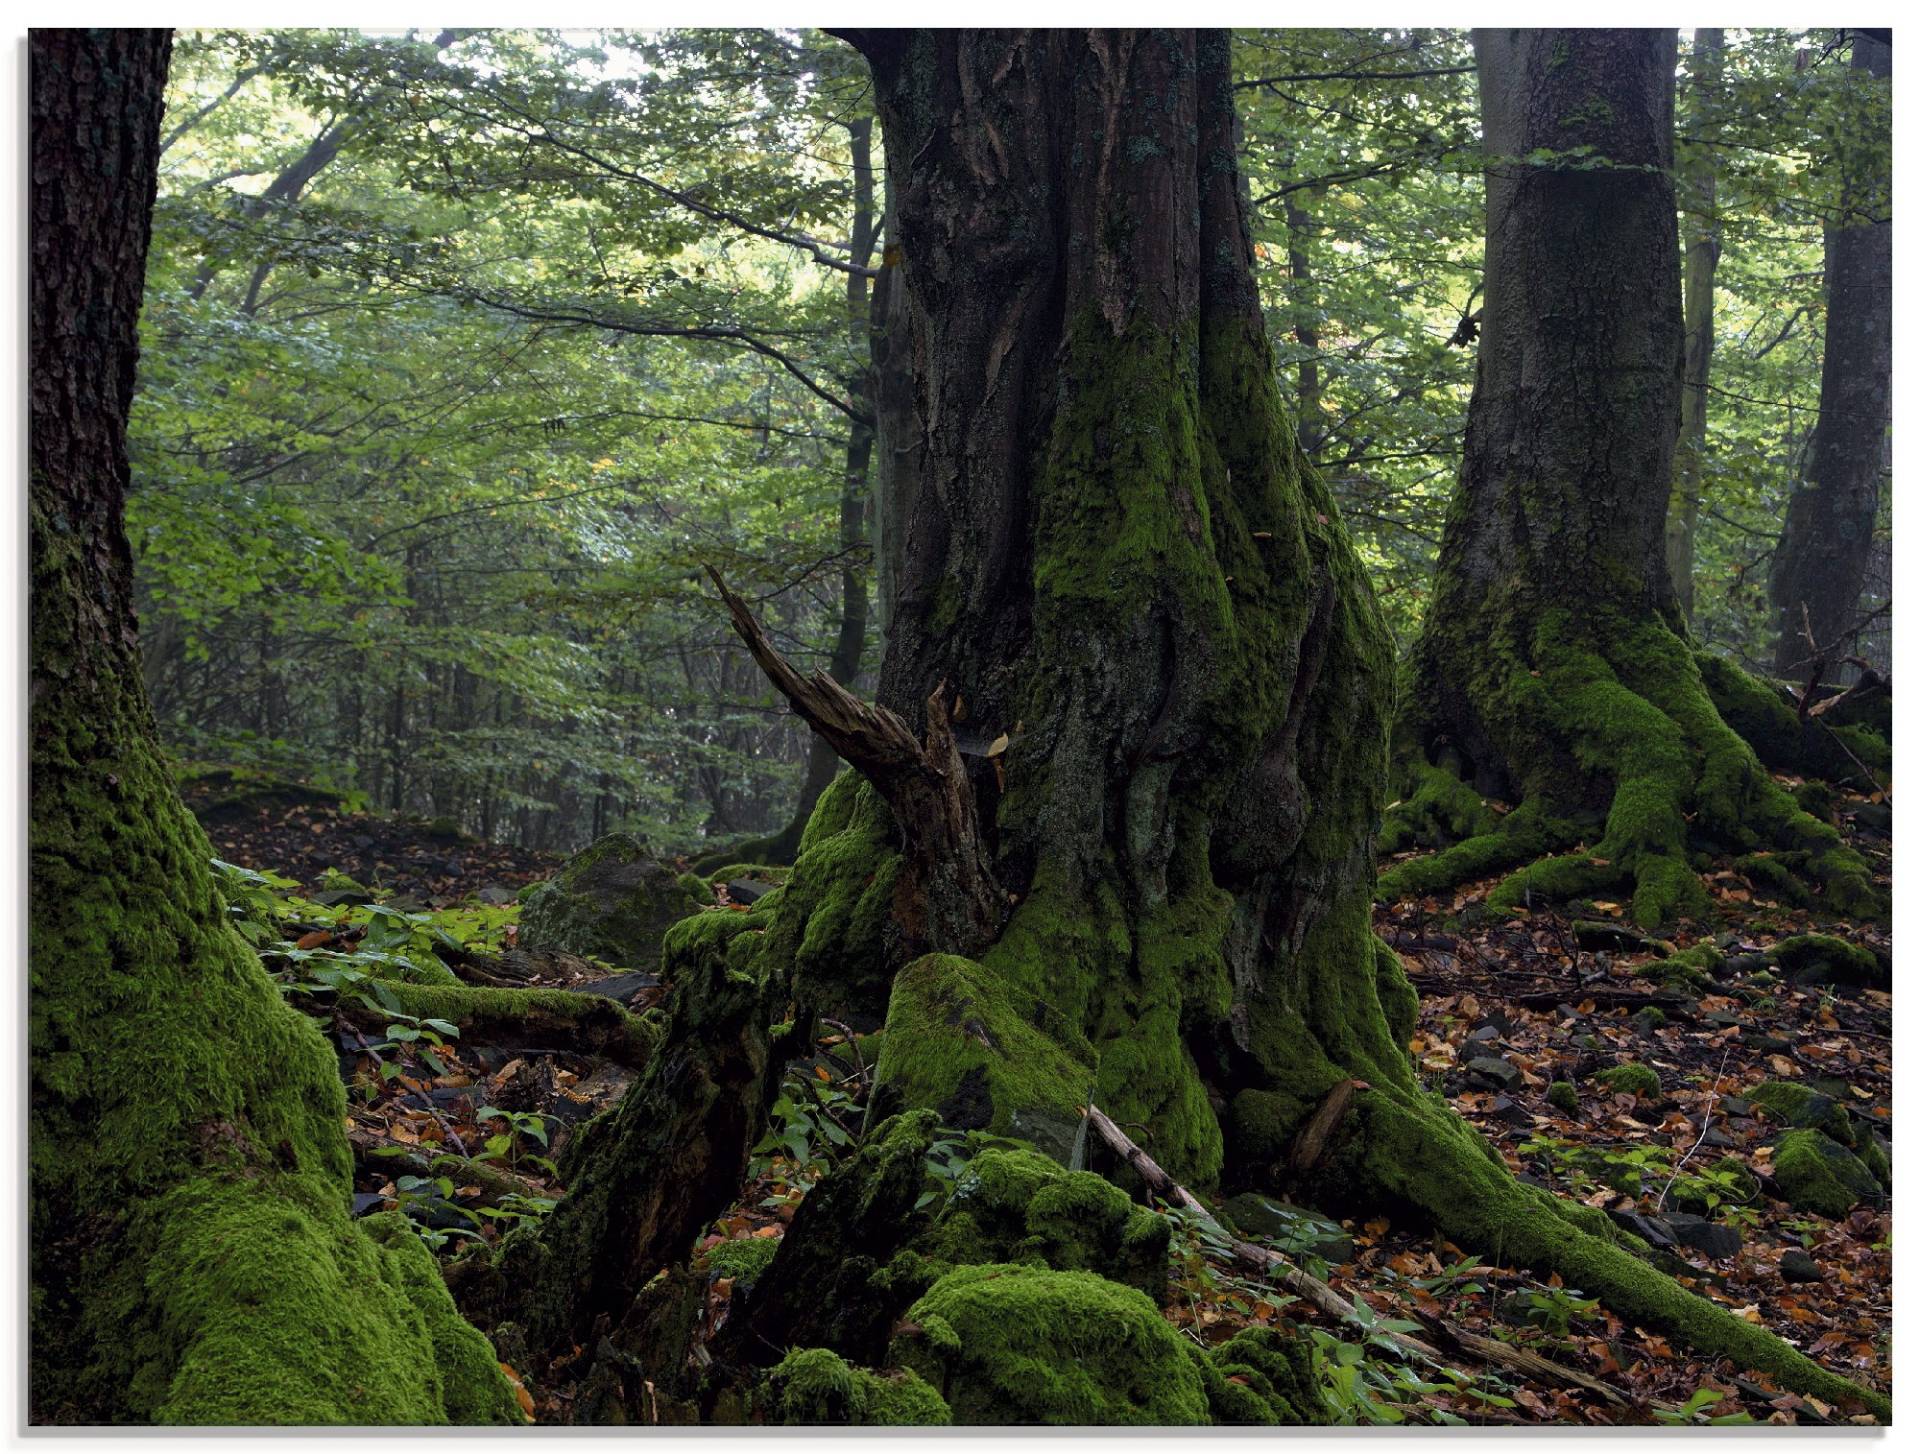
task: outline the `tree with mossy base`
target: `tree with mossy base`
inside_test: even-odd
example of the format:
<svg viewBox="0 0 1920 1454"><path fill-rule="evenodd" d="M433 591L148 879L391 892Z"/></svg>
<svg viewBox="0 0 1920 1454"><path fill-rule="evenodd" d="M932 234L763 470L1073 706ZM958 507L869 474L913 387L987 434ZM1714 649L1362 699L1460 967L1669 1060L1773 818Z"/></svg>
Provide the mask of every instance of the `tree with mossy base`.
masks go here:
<svg viewBox="0 0 1920 1454"><path fill-rule="evenodd" d="M1382 895L1399 898L1441 891L1469 878L1509 871L1488 899L1495 908L1606 893L1630 895L1634 920L1650 928L1707 910L1696 856L1711 849L1751 855L1840 915L1883 909L1867 868L1830 825L1803 812L1722 716L1675 602L1662 545L1679 407L1682 326L1673 173L1673 31L1492 30L1475 34L1488 153L1486 299L1462 476L1447 519L1433 601L1415 651L1398 730L1408 804L1427 814L1441 805L1464 840L1385 874ZM1517 806L1496 824L1478 821L1436 777L1443 774ZM1717 663L1710 675L1739 678L1737 668Z"/></svg>
<svg viewBox="0 0 1920 1454"><path fill-rule="evenodd" d="M605 1329L605 1382L630 1389L686 1370L685 1348L659 1346L655 1269L684 1260L761 1130L786 1055L828 1005L886 1017L868 1127L893 1147L909 1111L1069 1159L1088 1100L1140 1130L1157 1163L1199 1191L1296 1191L1340 1208L1414 1215L1480 1251L1557 1273L1627 1318L1831 1400L1858 1398L1853 1386L1654 1270L1604 1215L1516 1182L1491 1148L1420 1085L1406 1050L1417 1002L1396 955L1371 933L1372 828L1385 782L1392 651L1369 587L1325 486L1301 457L1281 412L1237 175L1228 38L1220 32L964 31L853 32L872 66L894 188L921 424L921 464L877 706L785 662L743 600L721 587L740 635L795 708L853 769L822 797L788 882L741 914L704 914L667 936L668 1025L650 1070L569 1167L572 1191L541 1231L514 1238L495 1277L474 1272L475 1304L562 1360ZM1038 1242L1021 1253L1045 1272L998 1277L962 1258L924 1292L928 1325L887 1347L826 1306L840 1284L905 1286L910 1265L858 1268L891 1218L863 1191L841 1190L849 1232L806 1278L783 1249L729 1327L740 1361L777 1363L791 1337L850 1364L904 1359L959 1417L1019 1418L1025 1406L998 1388L1075 1307L1106 1308L1118 1330L1138 1305ZM1166 1406L1099 1386L1120 1364L1095 1360L1059 1407L1217 1418L1204 1375ZM880 1389L815 1358L807 1379L847 1405L877 1406ZM909 1207L922 1177L916 1160L902 1173ZM709 1388L705 1409L742 1408Z"/></svg>
<svg viewBox="0 0 1920 1454"><path fill-rule="evenodd" d="M211 847L177 796L156 740L141 677L123 506L128 477L125 441L170 38L165 30L35 30L30 39L32 261L29 510L32 603L30 742L30 1417L36 1422L250 1424L519 1422L519 1409L485 1339L458 1316L429 1251L398 1214L353 1221L344 1093L333 1052L312 1022L288 1006L230 923L210 873Z"/></svg>

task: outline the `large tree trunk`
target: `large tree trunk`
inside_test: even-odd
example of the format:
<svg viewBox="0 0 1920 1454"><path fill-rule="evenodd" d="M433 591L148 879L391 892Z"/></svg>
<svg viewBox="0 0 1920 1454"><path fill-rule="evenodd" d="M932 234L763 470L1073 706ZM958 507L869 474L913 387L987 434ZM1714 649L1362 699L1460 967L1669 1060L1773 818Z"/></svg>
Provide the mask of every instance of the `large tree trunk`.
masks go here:
<svg viewBox="0 0 1920 1454"><path fill-rule="evenodd" d="M1417 1005L1396 956L1370 933L1371 830L1384 782L1392 652L1369 586L1324 485L1301 458L1284 417L1255 287L1237 172L1227 36L1220 32L906 31L852 34L872 64L895 188L923 451L877 707L788 667L731 592L735 623L780 689L857 770L823 796L788 886L744 914L702 916L675 929L666 951L679 996L660 1056L578 1173L591 1198L576 1221L562 1202L544 1236L563 1304L532 1311L528 1324L573 1342L663 1265L684 1257L713 1191L663 1217L661 1128L671 1120L756 1135L780 1054L740 1032L739 1008L757 983L765 1015L796 1005L795 1034L826 1007L886 1014L869 1125L894 1108L930 1110L940 1125L1011 1135L1067 1160L1087 1102L1138 1128L1156 1163L1192 1186L1300 1188L1344 1207L1413 1210L1460 1240L1555 1271L1638 1321L1702 1342L1831 1398L1855 1392L1765 1334L1683 1292L1623 1249L1605 1216L1519 1185L1475 1135L1419 1085L1405 1048ZM1643 570L1661 561L1658 508L1633 560ZM717 1065L699 1031L716 1017L735 1053ZM637 1302L613 1337L643 1338L650 1317ZM733 1330L748 1357L774 1359L780 1349ZM743 1166L746 1141L704 1153ZM892 1255L862 1242L838 1260Z"/></svg>
<svg viewBox="0 0 1920 1454"><path fill-rule="evenodd" d="M1635 917L1649 926L1707 912L1708 901L1687 856L1694 845L1763 851L1821 888L1828 909L1854 914L1880 905L1865 868L1828 826L1799 813L1716 711L1684 633L1662 544L1682 382L1682 322L1672 169L1673 31L1477 31L1489 169L1485 321L1462 475L1442 545L1434 601L1416 652L1407 734L1429 761L1419 773L1454 767L1480 792L1520 803L1494 830L1386 875L1387 894L1422 893L1567 849L1503 881L1492 905L1629 888Z"/></svg>
<svg viewBox="0 0 1920 1454"><path fill-rule="evenodd" d="M361 1423L508 1420L518 1414L485 1340L458 1319L429 1253L400 1218L350 1220L351 1158L342 1128L345 1100L334 1056L313 1023L289 1008L232 928L209 875L209 845L174 793L143 691L123 511L128 472L125 444L170 35L158 30L36 30L30 39L32 277L30 287L31 864L30 1145L33 1418L53 1422Z"/></svg>
<svg viewBox="0 0 1920 1454"><path fill-rule="evenodd" d="M1708 389L1714 340L1714 287L1721 246L1716 193L1718 158L1709 141L1712 130L1708 125L1723 70L1724 29L1700 27L1694 33L1691 78L1695 127L1706 133L1689 152L1681 172L1686 248L1684 267L1684 356L1680 430L1671 501L1666 522L1667 564L1682 621L1691 622L1694 608L1693 567L1696 529L1704 477Z"/></svg>
<svg viewBox="0 0 1920 1454"><path fill-rule="evenodd" d="M1884 445L1889 417L1892 334L1892 227L1885 179L1873 166L1873 148L1838 159L1848 172L1842 196L1843 215L1826 233L1827 310L1819 413L1804 481L1793 492L1770 583L1776 630L1775 676L1804 681L1818 661L1836 668L1864 623L1857 608L1871 555L1885 461ZM1891 46L1856 32L1851 61L1855 81L1864 88L1888 81L1891 73Z"/></svg>

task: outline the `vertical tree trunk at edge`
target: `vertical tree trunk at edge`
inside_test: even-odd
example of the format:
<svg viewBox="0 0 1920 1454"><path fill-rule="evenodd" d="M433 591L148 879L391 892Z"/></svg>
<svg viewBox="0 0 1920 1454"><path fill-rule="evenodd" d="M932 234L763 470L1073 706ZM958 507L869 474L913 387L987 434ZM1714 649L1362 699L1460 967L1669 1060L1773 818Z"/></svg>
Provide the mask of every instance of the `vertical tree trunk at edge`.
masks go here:
<svg viewBox="0 0 1920 1454"><path fill-rule="evenodd" d="M1826 232L1827 309L1819 413L1805 478L1793 491L1770 583L1776 630L1775 675L1804 680L1817 650L1834 663L1850 649L1879 506L1890 398L1893 269L1892 228L1884 177L1848 176L1842 199L1847 214ZM1856 33L1851 62L1852 79L1863 87L1891 80L1891 47ZM1860 161L1842 157L1839 164L1861 170ZM1809 626L1816 646L1810 648L1803 635Z"/></svg>
<svg viewBox="0 0 1920 1454"><path fill-rule="evenodd" d="M174 793L143 692L123 510L128 471L125 440L169 46L166 30L40 30L30 36L31 192L29 558L32 595L30 713L30 1124L31 1417L49 1423L286 1423L511 1421L519 1414L484 1339L458 1318L430 1255L398 1214L357 1223L350 1219L351 1162L341 1123L346 1104L334 1055L312 1022L289 1007L231 926L209 871L209 844Z"/></svg>

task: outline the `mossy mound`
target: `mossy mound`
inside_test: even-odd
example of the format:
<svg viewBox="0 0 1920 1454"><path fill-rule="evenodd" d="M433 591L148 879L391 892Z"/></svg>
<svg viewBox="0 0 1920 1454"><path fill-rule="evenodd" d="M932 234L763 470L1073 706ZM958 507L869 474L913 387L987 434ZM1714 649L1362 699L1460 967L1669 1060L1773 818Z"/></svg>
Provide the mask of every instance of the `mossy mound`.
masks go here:
<svg viewBox="0 0 1920 1454"><path fill-rule="evenodd" d="M638 840L628 834L616 833L604 837L568 861L554 877L524 897L519 940L524 947L557 950L602 960L619 967L646 970L657 968L664 933L678 920L711 905L711 894L698 898Z"/></svg>
<svg viewBox="0 0 1920 1454"><path fill-rule="evenodd" d="M1446 767L1433 765L1414 753L1408 756L1401 770L1406 778L1403 796L1383 810L1383 823L1376 839L1376 850L1383 856L1417 847L1434 848L1493 831L1498 824L1482 797Z"/></svg>
<svg viewBox="0 0 1920 1454"><path fill-rule="evenodd" d="M1769 949L1769 957L1796 984L1836 984L1857 987L1887 988L1891 977L1879 959L1868 949L1829 935L1807 934L1780 940Z"/></svg>
<svg viewBox="0 0 1920 1454"><path fill-rule="evenodd" d="M1821 1131L1847 1147L1854 1147L1855 1137L1851 1116L1839 1101L1808 1086L1792 1082L1774 1080L1763 1083L1747 1093L1747 1099L1761 1107L1776 1124L1797 1129L1811 1128Z"/></svg>
<svg viewBox="0 0 1920 1454"><path fill-rule="evenodd" d="M1628 1094L1650 1099L1658 1096L1662 1089L1658 1074L1649 1066L1636 1061L1612 1067L1597 1073L1593 1079L1613 1094Z"/></svg>
<svg viewBox="0 0 1920 1454"><path fill-rule="evenodd" d="M1566 1081L1555 1081L1549 1085L1546 1097L1549 1104L1569 1115L1577 1113L1579 1106L1578 1093L1573 1084Z"/></svg>
<svg viewBox="0 0 1920 1454"><path fill-rule="evenodd" d="M1285 1337L1271 1328L1247 1328L1203 1356L1192 1350L1206 1386L1215 1424L1232 1425L1319 1425L1333 1422L1314 1371L1311 1347L1302 1339Z"/></svg>
<svg viewBox="0 0 1920 1454"><path fill-rule="evenodd" d="M767 1399L769 1422L780 1424L878 1426L936 1426L951 1423L950 1413L943 1399L912 1370L875 1373L851 1365L830 1350L816 1348L791 1351L769 1374Z"/></svg>
<svg viewBox="0 0 1920 1454"><path fill-rule="evenodd" d="M1786 1132L1776 1144L1772 1165L1774 1178L1784 1198L1797 1209L1837 1219L1862 1202L1878 1205L1883 1199L1882 1188L1870 1170L1851 1151L1817 1130L1803 1129Z"/></svg>
<svg viewBox="0 0 1920 1454"><path fill-rule="evenodd" d="M1191 1425L1211 1422L1204 1376L1170 1324L1144 1294L1089 1273L1052 1271L1019 1264L988 1264L961 1267L939 1279L909 1310L892 1346L892 1363L915 1371L943 1395L958 1424L1137 1425Z"/></svg>
<svg viewBox="0 0 1920 1454"><path fill-rule="evenodd" d="M928 1256L953 1263L1035 1261L1057 1270L1091 1271L1138 1289L1158 1303L1165 1297L1170 1226L1165 1218L1134 1204L1119 1187L1091 1173L1066 1171L1056 1163L1032 1151L991 1149L979 1152L956 1183L925 1251Z"/></svg>

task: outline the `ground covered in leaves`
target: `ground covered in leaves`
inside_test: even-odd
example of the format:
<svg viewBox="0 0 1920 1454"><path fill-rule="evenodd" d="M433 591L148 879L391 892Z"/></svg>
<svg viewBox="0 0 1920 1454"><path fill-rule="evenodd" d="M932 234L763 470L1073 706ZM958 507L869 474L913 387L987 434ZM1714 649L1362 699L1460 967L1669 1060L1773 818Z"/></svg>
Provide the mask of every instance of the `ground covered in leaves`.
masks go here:
<svg viewBox="0 0 1920 1454"><path fill-rule="evenodd" d="M1440 899L1381 909L1375 926L1400 954L1423 999L1413 1053L1425 1077L1494 1143L1518 1175L1603 1209L1653 1244L1681 1280L1862 1383L1890 1388L1892 1212L1880 1194L1820 1212L1790 1206L1773 1161L1784 1137L1817 1125L1870 1160L1891 1148L1891 959L1886 935L1771 902L1765 886L1722 867L1708 878L1723 914L1713 927L1650 940L1607 901L1507 917L1485 911L1486 882ZM349 1087L359 1211L401 1207L443 1252L545 1214L563 1193L556 1162L574 1127L618 1099L635 1070L601 1057L463 1039L453 1024L389 1013L383 1035L349 1007L397 959L513 949L520 891L554 871L556 860L361 811L284 785L248 796L217 784L188 793L225 863L227 895L276 927L253 931L266 962L297 1002L328 1021ZM1283 1250L1355 1303L1356 1319L1331 1320L1233 1262L1217 1229L1179 1213L1169 1320L1208 1345L1250 1325L1297 1325L1314 1340L1329 1400L1347 1422L1838 1424L1846 1413L1688 1356L1581 1293L1382 1219L1337 1225L1304 1208L1243 1196L1222 1209L1243 1236ZM695 1257L709 1278L700 1342L723 1326L734 1288L760 1272L808 1189L859 1136L874 1049L845 1026L827 1025L813 1057L795 1062L741 1198L703 1237ZM1395 1350L1394 1331L1447 1346L1449 1326L1533 1350L1579 1377L1532 1379L1469 1356L1437 1365ZM655 969L571 959L531 981L613 998L642 1014L664 996ZM1842 798L1835 819L1884 880L1892 857L1883 804ZM1849 974L1809 971L1790 951L1808 932L1843 937L1862 951ZM573 1391L562 1382L524 1397L540 1421L566 1422ZM960 1175L970 1143L957 1133L935 1147L933 1183ZM1674 957L1711 944L1710 973ZM713 912L734 907L718 884Z"/></svg>

